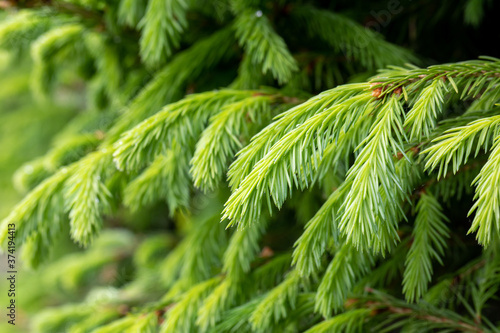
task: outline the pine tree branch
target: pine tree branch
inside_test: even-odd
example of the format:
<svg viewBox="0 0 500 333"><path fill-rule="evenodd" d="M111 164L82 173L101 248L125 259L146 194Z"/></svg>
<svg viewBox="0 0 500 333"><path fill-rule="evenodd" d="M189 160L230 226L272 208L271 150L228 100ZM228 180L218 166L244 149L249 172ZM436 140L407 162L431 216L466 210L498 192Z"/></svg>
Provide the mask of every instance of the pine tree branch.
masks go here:
<svg viewBox="0 0 500 333"><path fill-rule="evenodd" d="M366 288L367 292L376 294L373 300L368 299L363 305L378 311L382 310L397 316L410 317L425 321L430 323L437 324L436 328L452 328L464 332L469 332L484 333L490 331L483 327L467 320L457 314L450 311L430 307L428 308L424 308L416 306L410 306L387 295L381 293L371 288Z"/></svg>

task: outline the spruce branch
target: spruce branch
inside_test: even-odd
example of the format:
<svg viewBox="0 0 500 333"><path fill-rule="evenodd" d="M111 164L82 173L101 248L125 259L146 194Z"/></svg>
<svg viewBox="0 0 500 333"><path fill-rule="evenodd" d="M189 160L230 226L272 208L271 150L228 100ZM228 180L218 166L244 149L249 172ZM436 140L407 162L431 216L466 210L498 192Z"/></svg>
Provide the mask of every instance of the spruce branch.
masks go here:
<svg viewBox="0 0 500 333"><path fill-rule="evenodd" d="M32 262L27 262L28 266L36 267L47 250L51 248L51 242L61 230L61 225L64 219L64 202L61 193L64 184L71 172L73 167L63 168L58 172L45 180L29 193L11 212L1 223L0 238L0 243L4 244L8 236L8 228L9 224L16 224L16 234L18 242L23 243L29 239L31 246L29 246L30 252L25 251L25 258L31 258Z"/></svg>
<svg viewBox="0 0 500 333"><path fill-rule="evenodd" d="M430 192L422 192L418 203L416 207L416 218L413 233L414 238L407 256L403 281L403 292L410 303L417 300L427 291L427 286L431 279L433 270L431 260L434 259L442 265L442 258L446 244L446 240L449 236L449 229L444 223L447 219L442 212L442 208L436 198Z"/></svg>
<svg viewBox="0 0 500 333"><path fill-rule="evenodd" d="M181 270L183 269L184 259L189 248L189 238L190 237L186 238L177 245L159 265L158 269L160 273L159 276L160 276L162 285L167 288L171 288L178 279L180 275Z"/></svg>
<svg viewBox="0 0 500 333"><path fill-rule="evenodd" d="M291 256L289 252L285 252L281 254L276 255L264 261L264 263L254 269L251 276L251 280L253 281L253 285L256 290L267 290L272 288L282 281L283 281L287 274L290 270L291 262ZM260 258L261 261L266 258Z"/></svg>
<svg viewBox="0 0 500 333"><path fill-rule="evenodd" d="M356 248L349 244L343 244L338 247L334 257L327 269L318 288L315 299L315 310L322 314L322 316L327 318L331 317L333 311L338 312L344 307L344 303L352 290L357 280L366 274L374 263L373 257L370 253L358 251Z"/></svg>
<svg viewBox="0 0 500 333"><path fill-rule="evenodd" d="M248 147L264 148L269 145L262 138L272 139L276 135L273 130L282 131L289 131L271 147L261 160L257 162L250 173L244 178L239 186L233 193L227 202L222 217L230 219L229 226L236 224L244 227L257 220L261 212L261 200L265 195L271 208L270 195L276 206L280 207L293 187L306 188L312 183L317 166L328 143L334 140L342 130L347 131L352 120L369 113L370 107L371 94L367 93L358 94L359 84L332 90L323 96L324 100L313 100L305 103L285 113L278 121L264 129ZM306 109L311 104L315 107L322 105L330 105L301 124L295 118L291 121L299 126L290 129L289 117L294 114ZM259 150L255 150L246 155L241 155L231 167L232 170L242 162L255 157ZM335 100L339 91L349 91L351 89L350 97L343 96L335 105ZM284 128L280 124L284 123L288 126Z"/></svg>
<svg viewBox="0 0 500 333"><path fill-rule="evenodd" d="M129 104L122 116L116 122L110 130L107 137L107 142L111 144L118 139L123 132L129 129L160 110L166 105L174 102L182 98L185 88L190 81L195 79L205 71L214 67L225 59L229 58L233 55L232 48L234 41L233 33L231 29L226 28L219 31L204 39L202 39L187 49L179 53L153 77L149 83L145 86Z"/></svg>
<svg viewBox="0 0 500 333"><path fill-rule="evenodd" d="M410 90L418 91L428 83L438 79L444 80L450 84L455 92L460 95L461 98L470 97L474 98L495 88L500 82L500 63L499 59L488 57L483 57L480 59L454 63L430 66L426 68L420 68L408 65L407 68L393 66L389 66L389 69L382 70L380 74L372 78L373 87L379 97L397 92L402 91L406 98Z"/></svg>
<svg viewBox="0 0 500 333"><path fill-rule="evenodd" d="M478 332L476 333L495 332L485 327L477 324L470 320L461 316L455 312L445 309L440 309L428 304L420 304L416 305L403 302L393 297L371 288L367 288L367 292L375 295L375 298L366 297L368 302L363 303L373 309L386 311L389 316L392 320L404 320L404 318L413 318L418 320L415 323L416 329L422 328L449 329L456 330L462 332Z"/></svg>
<svg viewBox="0 0 500 333"><path fill-rule="evenodd" d="M45 100L53 85L53 81L56 70L56 63L58 63L58 59L67 60L71 57L73 62L77 61L86 55L85 49L82 40L84 29L82 25L74 23L70 23L51 30L40 36L31 46L31 53L34 63L32 78L32 89L36 97L41 100Z"/></svg>
<svg viewBox="0 0 500 333"><path fill-rule="evenodd" d="M479 0L467 0L464 11L464 22L475 27L478 27L484 15L484 11L487 4L491 3L491 1Z"/></svg>
<svg viewBox="0 0 500 333"><path fill-rule="evenodd" d="M94 79L103 85L107 96L114 104L119 105L123 103L125 98L121 96L123 94L120 90L123 78L122 69L116 47L110 45L110 41L103 37L101 34L93 32L87 32L84 37L84 42L89 53L94 59L98 74Z"/></svg>
<svg viewBox="0 0 500 333"><path fill-rule="evenodd" d="M339 331L348 332L355 332L360 331L360 329L363 325L366 318L370 316L372 310L368 309L354 309L341 314L339 314L330 319L323 321L304 332L307 333L322 333Z"/></svg>
<svg viewBox="0 0 500 333"><path fill-rule="evenodd" d="M476 185L476 193L475 197L476 201L469 214L475 213L474 219L471 227L468 233L477 232L476 238L480 244L489 245L493 237L497 237L500 233L500 188L497 186L500 181L500 133L494 138L494 146L488 160L474 180L472 185Z"/></svg>
<svg viewBox="0 0 500 333"><path fill-rule="evenodd" d="M405 49L392 44L384 40L381 36L362 26L347 17L337 13L321 10L309 5L300 5L293 8L292 13L305 28L310 36L318 37L322 40L327 43L337 52L341 52L348 58L352 58L360 62L362 66L369 70L373 70L383 68L389 65L402 65L406 63L419 63L418 58Z"/></svg>
<svg viewBox="0 0 500 333"><path fill-rule="evenodd" d="M196 146L196 150L191 161L191 173L193 177L194 185L206 191L215 189L223 177L227 168L229 162L243 145L241 142L241 138L249 139L260 127L262 123L268 122L271 116L270 104L272 100L271 96L265 95L253 96L231 104L225 105L220 113L211 117L209 121L210 125L204 130Z"/></svg>
<svg viewBox="0 0 500 333"><path fill-rule="evenodd" d="M259 251L259 241L263 234L265 233L266 229L267 220L264 220L262 223L250 228L236 230L231 237L227 248L224 254L222 271L229 277L233 279L239 279L250 271L250 265L257 255Z"/></svg>
<svg viewBox="0 0 500 333"><path fill-rule="evenodd" d="M446 174L449 166L451 163L451 172L456 173L461 165L466 163L471 153L475 153L474 158L478 155L483 147L487 151L490 146L500 130L500 116L491 116L474 121L462 127L456 127L447 131L442 135L432 141L433 145L422 151L422 154L427 154L425 168L432 170L439 166L438 178Z"/></svg>
<svg viewBox="0 0 500 333"><path fill-rule="evenodd" d="M276 322L286 317L289 311L295 307L298 295L301 285L308 283L297 271L290 271L287 275L282 283L266 294L253 311L249 319L253 330L257 332L264 332L267 327L271 326L272 321Z"/></svg>
<svg viewBox="0 0 500 333"><path fill-rule="evenodd" d="M396 215L400 210L401 198L406 194L400 178L396 173L392 154L404 151L403 146L404 135L401 118L403 110L398 97L391 97L384 104L380 105L376 121L364 142L364 146L354 164L348 172L346 182L352 182L351 188L343 204L343 211L339 224L339 228L343 235L358 248L374 247L375 243L379 241L381 252L399 238L396 233ZM381 224L381 220L385 220L385 224Z"/></svg>
<svg viewBox="0 0 500 333"><path fill-rule="evenodd" d="M161 326L159 332L162 333L189 332L194 329L197 310L201 306L202 302L215 287L220 280L219 276L202 282L194 286L181 296L179 301L170 309L165 313L166 319Z"/></svg>
<svg viewBox="0 0 500 333"><path fill-rule="evenodd" d="M277 116L274 122L264 128L263 130L253 137L250 143L239 151L237 158L231 165L228 171L228 175L230 186L234 189L238 188L241 183L249 174L258 161L266 155L274 144L290 131L299 126L312 116L320 112L333 107L336 103L340 103L363 92L369 86L365 84L353 84L345 87L341 86L337 88L324 92L293 108Z"/></svg>
<svg viewBox="0 0 500 333"><path fill-rule="evenodd" d="M403 126L406 128L411 128L410 135L410 140L417 140L421 141L423 137L429 137L431 133L429 131L435 127L435 121L437 118L439 113L443 111L444 96L448 91L445 83L441 80L435 80L424 88L420 94L414 105L406 117Z"/></svg>
<svg viewBox="0 0 500 333"><path fill-rule="evenodd" d="M139 26L142 30L140 45L141 56L146 65L151 67L155 67L163 62L166 57L170 57L175 49L179 47L181 35L187 27L188 24L186 16L186 12L188 8L188 3L184 0L150 0L143 18L139 23Z"/></svg>
<svg viewBox="0 0 500 333"><path fill-rule="evenodd" d="M161 200L165 201L169 207L169 212L172 217L174 213L179 207L187 207L189 200L190 179L186 169L182 167L187 164L187 157L181 149L179 145L174 142L171 149L167 150L164 155L159 155L140 175L129 182L124 191L123 203L133 211L137 211L143 207L151 205Z"/></svg>
<svg viewBox="0 0 500 333"><path fill-rule="evenodd" d="M240 45L244 46L246 56L250 58L254 64L260 65L263 73L271 72L273 76L281 84L288 82L294 72L298 70L297 63L290 53L283 39L275 32L266 16L262 14L262 11L256 11L247 10L238 15L234 24L236 32Z"/></svg>
<svg viewBox="0 0 500 333"><path fill-rule="evenodd" d="M202 332L206 332L210 327L214 327L220 320L223 315L223 313L233 307L238 299L241 298L241 291L239 287L242 280L237 278L236 280L226 276L224 279L204 301L202 306L200 306L198 310L196 324Z"/></svg>
<svg viewBox="0 0 500 333"><path fill-rule="evenodd" d="M471 297L474 310L473 314L476 323L480 324L483 323L488 323L488 319L483 314L483 310L485 310L488 301L495 298L500 288L500 273L499 260L497 256L498 250L491 246L483 251L482 260L477 264L482 263L483 265L478 268L473 266L473 268L477 268L476 274L475 285L473 283Z"/></svg>
<svg viewBox="0 0 500 333"><path fill-rule="evenodd" d="M119 170L136 170L151 162L155 157L165 152L175 139L181 146L191 144L200 134L211 115L219 113L224 105L236 102L253 95L253 91L222 90L191 95L181 101L170 104L153 116L147 119L123 135L115 145L114 160Z"/></svg>
<svg viewBox="0 0 500 333"><path fill-rule="evenodd" d="M307 224L303 233L294 245L295 249L293 253L293 263L301 274L308 276L317 271L322 267L322 257L328 245L333 241L338 242L339 238L337 221L341 204L345 198L349 190L350 186L350 182L343 182L330 196L314 216Z"/></svg>
<svg viewBox="0 0 500 333"><path fill-rule="evenodd" d="M66 139L56 143L52 149L45 155L32 161L28 162L23 165L15 172L13 181L16 188L20 193L26 193L31 190L47 178L56 172L60 168L75 162L92 151L98 146L99 140L95 135L83 134L68 135Z"/></svg>
<svg viewBox="0 0 500 333"><path fill-rule="evenodd" d="M121 0L119 5L118 14L118 21L122 24L127 25L130 27L136 27L139 23L144 15L148 3L146 1L138 0Z"/></svg>
<svg viewBox="0 0 500 333"><path fill-rule="evenodd" d="M220 267L223 254L227 246L227 237L222 226L219 222L217 213L216 215L199 222L196 228L194 228L187 238L183 241L189 248L184 253L180 262L181 268L178 282L181 289L184 290L201 281L208 279L213 275L214 269Z"/></svg>
<svg viewBox="0 0 500 333"><path fill-rule="evenodd" d="M110 211L110 201L112 195L104 182L110 173L109 166L111 163L110 155L106 150L102 150L90 154L80 161L72 174L68 179L66 185L65 199L67 208L69 212L70 224L72 238L77 242L85 246L89 244L102 227L102 214Z"/></svg>
<svg viewBox="0 0 500 333"><path fill-rule="evenodd" d="M22 10L11 16L0 24L0 48L18 52L27 49L34 40L49 29L53 23L46 14L40 12L29 10Z"/></svg>
<svg viewBox="0 0 500 333"><path fill-rule="evenodd" d="M209 331L210 333L225 332L229 332L234 333L244 331L251 331L252 329L250 325L249 319L251 315L258 305L263 298L263 296L259 296L244 304L226 311L224 315L225 320L216 325L213 329Z"/></svg>

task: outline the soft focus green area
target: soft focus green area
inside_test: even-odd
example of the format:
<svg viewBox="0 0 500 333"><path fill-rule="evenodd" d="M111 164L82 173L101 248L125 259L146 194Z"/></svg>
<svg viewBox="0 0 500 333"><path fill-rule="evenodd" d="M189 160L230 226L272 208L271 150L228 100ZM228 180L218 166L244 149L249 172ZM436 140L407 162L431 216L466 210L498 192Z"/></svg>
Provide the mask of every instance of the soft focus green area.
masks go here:
<svg viewBox="0 0 500 333"><path fill-rule="evenodd" d="M14 188L13 174L21 165L42 155L50 148L53 137L61 130L76 113L74 107L49 104L41 104L34 101L30 88L30 67L28 62L24 63L14 62L11 56L5 52L0 52L0 183L0 216L5 217L15 204L22 198L22 194ZM34 272L28 272L22 266L22 262L18 260L17 302L19 326L13 327L7 324L5 319L0 322L0 332L25 332L29 311L47 305L42 301L44 289L36 282L40 275ZM8 284L3 275L0 284L0 300L2 307L9 302L7 295ZM2 272L6 271L6 256L2 254L0 265ZM26 164L25 168L29 169L31 164Z"/></svg>
<svg viewBox="0 0 500 333"><path fill-rule="evenodd" d="M4 217L21 196L13 189L13 172L24 163L44 154L50 148L52 139L76 113L70 109L53 104L41 105L33 100L29 87L30 66L10 63L9 57L4 54L1 61L2 65L0 85L2 88L0 94L0 144L2 148L0 152L0 215ZM22 65L24 68L17 67Z"/></svg>

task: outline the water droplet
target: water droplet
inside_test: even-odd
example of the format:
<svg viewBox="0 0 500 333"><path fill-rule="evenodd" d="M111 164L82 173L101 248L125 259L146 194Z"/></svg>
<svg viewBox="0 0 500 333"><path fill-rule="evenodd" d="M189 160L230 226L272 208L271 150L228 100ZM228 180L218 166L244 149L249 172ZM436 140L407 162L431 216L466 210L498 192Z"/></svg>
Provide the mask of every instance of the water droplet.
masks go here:
<svg viewBox="0 0 500 333"><path fill-rule="evenodd" d="M62 168L61 171L62 173L66 174L68 172L67 168Z"/></svg>
<svg viewBox="0 0 500 333"><path fill-rule="evenodd" d="M261 10L259 10L254 14L258 17L261 17L263 14Z"/></svg>

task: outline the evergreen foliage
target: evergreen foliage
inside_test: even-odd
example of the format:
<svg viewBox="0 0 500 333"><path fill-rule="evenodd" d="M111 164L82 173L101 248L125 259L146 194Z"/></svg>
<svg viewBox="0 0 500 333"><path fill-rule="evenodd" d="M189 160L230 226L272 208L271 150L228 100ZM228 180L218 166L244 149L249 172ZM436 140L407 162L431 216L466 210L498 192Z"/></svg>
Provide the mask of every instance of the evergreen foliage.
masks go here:
<svg viewBox="0 0 500 333"><path fill-rule="evenodd" d="M319 1L88 0L30 1L0 1L6 11L0 15L0 59L8 65L0 67L0 141L7 151L0 153L0 176L9 175L23 198L7 212L0 224L0 244L8 254L9 226L16 225L15 253L23 279L18 286L21 309L30 320L1 328L47 332L96 333L119 332L408 332L500 332L500 59L468 53L466 58L449 53L449 61L441 65L420 54L424 48L388 32L392 41L360 24L366 3L340 1L332 6ZM470 0L441 4L466 26L483 31L493 1ZM375 1L372 6L387 6L388 20L397 25L427 13L408 3L400 4L406 12L395 11L392 5ZM46 130L38 132L25 120L32 117ZM33 151L16 157L16 150L31 146ZM417 33L409 23L409 37Z"/></svg>

